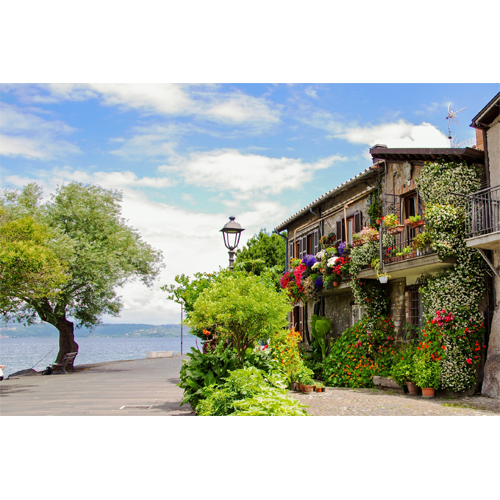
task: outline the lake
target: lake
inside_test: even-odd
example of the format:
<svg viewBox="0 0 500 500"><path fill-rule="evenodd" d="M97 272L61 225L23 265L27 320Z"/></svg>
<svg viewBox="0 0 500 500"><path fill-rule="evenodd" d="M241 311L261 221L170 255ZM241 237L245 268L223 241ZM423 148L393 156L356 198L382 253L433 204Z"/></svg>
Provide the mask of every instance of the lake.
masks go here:
<svg viewBox="0 0 500 500"><path fill-rule="evenodd" d="M118 337L112 338L94 337L76 337L76 341L79 345L79 353L75 361L75 365L121 360L137 359L146 358L146 352L155 351L174 351L174 353L181 353L181 337L141 338L130 338ZM37 338L0 338L0 364L5 365L4 376L25 369L33 368L37 371L41 371L54 362L58 351L58 338L39 337ZM183 353L189 352L191 347L196 348L196 340L201 349L201 340L188 334L183 340Z"/></svg>

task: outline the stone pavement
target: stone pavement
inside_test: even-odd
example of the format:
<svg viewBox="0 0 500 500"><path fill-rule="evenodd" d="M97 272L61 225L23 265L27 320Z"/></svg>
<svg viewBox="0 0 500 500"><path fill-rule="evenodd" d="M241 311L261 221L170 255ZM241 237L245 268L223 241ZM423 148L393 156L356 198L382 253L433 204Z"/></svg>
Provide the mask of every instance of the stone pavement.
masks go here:
<svg viewBox="0 0 500 500"><path fill-rule="evenodd" d="M299 392L290 392L291 396L297 399L302 403L310 407L305 409L309 415L322 416L472 416L500 416L500 400L479 396L473 396L457 399L439 398L425 399L420 396L411 396L374 389L327 388L324 393L312 393L306 394Z"/></svg>
<svg viewBox="0 0 500 500"><path fill-rule="evenodd" d="M171 358L145 359L111 362L77 366L77 373L45 376L38 375L0 381L0 416L84 416L88 415L101 416L171 416L194 415L189 405L181 406L183 390L175 385L179 382L179 373L184 355Z"/></svg>

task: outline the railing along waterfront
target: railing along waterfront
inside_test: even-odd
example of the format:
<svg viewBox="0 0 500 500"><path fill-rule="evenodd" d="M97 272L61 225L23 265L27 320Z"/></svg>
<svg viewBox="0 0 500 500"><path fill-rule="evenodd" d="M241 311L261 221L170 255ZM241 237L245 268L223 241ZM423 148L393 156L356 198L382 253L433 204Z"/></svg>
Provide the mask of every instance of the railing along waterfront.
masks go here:
<svg viewBox="0 0 500 500"><path fill-rule="evenodd" d="M467 196L466 207L466 234L468 238L486 235L500 231L500 185L487 188Z"/></svg>

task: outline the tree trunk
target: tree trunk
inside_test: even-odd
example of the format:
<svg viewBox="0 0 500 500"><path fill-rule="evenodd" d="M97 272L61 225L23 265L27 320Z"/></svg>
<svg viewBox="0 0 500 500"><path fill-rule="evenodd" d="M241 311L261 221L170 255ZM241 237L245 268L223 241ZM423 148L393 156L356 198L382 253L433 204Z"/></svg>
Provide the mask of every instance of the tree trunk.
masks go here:
<svg viewBox="0 0 500 500"><path fill-rule="evenodd" d="M59 331L59 352L55 363L61 363L63 358L67 353L78 352L79 348L78 344L74 341L74 324L63 317L64 318L59 318L56 326ZM74 359L71 363L71 369L73 369Z"/></svg>

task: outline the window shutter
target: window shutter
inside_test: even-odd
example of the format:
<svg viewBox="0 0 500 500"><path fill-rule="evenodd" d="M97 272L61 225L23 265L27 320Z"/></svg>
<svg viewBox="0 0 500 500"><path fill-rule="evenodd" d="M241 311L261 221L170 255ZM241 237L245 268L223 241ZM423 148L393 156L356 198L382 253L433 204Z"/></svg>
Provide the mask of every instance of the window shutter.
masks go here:
<svg viewBox="0 0 500 500"><path fill-rule="evenodd" d="M313 244L313 252L315 256L319 251L319 230L315 230L314 232L313 239L314 243Z"/></svg>
<svg viewBox="0 0 500 500"><path fill-rule="evenodd" d="M289 250L288 259L290 259L294 257L294 243L292 242L293 243L289 243Z"/></svg>
<svg viewBox="0 0 500 500"><path fill-rule="evenodd" d="M354 214L354 232L357 233L362 230L362 213L359 211Z"/></svg>
<svg viewBox="0 0 500 500"><path fill-rule="evenodd" d="M343 226L342 221L337 221L336 224L336 239L342 241L342 236Z"/></svg>
<svg viewBox="0 0 500 500"><path fill-rule="evenodd" d="M307 253L307 236L305 236L302 238L301 251L301 258L303 258Z"/></svg>

